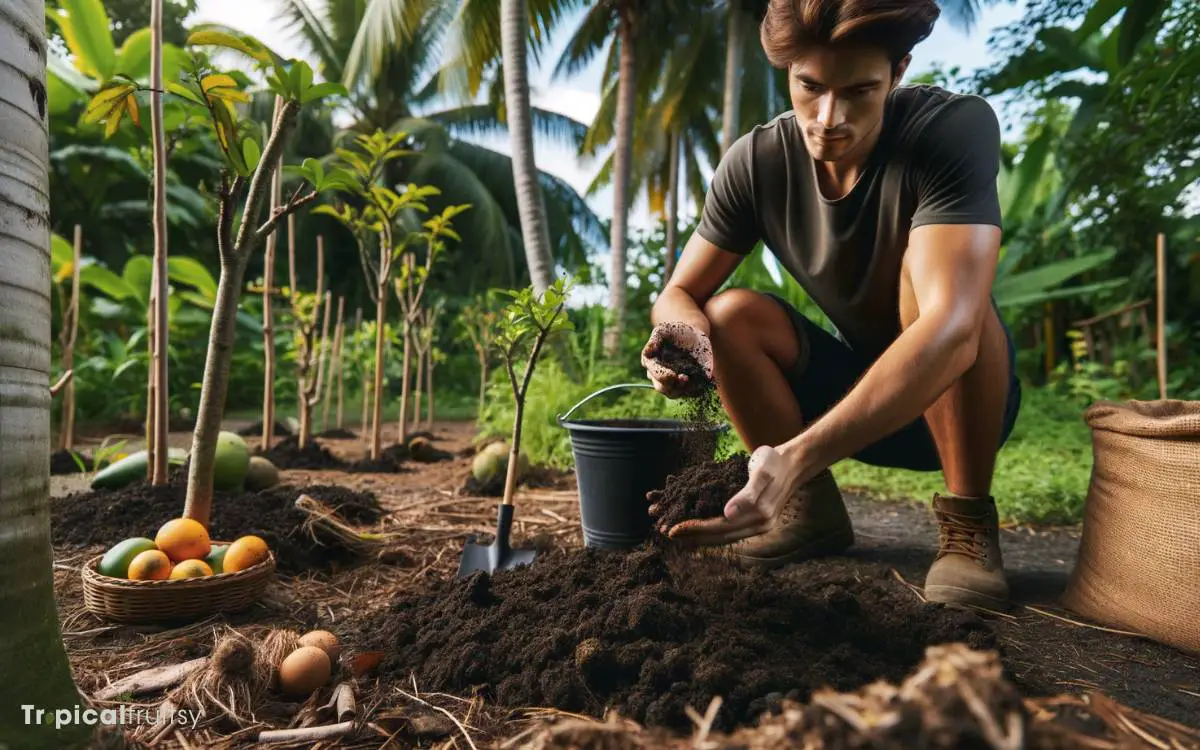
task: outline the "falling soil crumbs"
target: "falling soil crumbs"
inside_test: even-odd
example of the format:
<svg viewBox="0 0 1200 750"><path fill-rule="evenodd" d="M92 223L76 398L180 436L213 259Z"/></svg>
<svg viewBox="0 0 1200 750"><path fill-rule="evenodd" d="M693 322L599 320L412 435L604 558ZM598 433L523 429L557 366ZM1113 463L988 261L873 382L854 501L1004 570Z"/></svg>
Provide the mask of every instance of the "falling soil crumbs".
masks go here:
<svg viewBox="0 0 1200 750"><path fill-rule="evenodd" d="M436 583L429 592L401 598L363 628L362 638L388 654L381 666L386 680L464 696L474 692L505 707L547 706L601 717L608 708L645 725L688 730L687 705L703 713L713 695L724 698L714 726L721 731L755 721L764 711L775 710L783 699L806 700L814 689L827 685L846 691L881 677L898 682L922 659L926 645L962 641L975 648L994 648L995 634L977 614L920 603L912 593L882 573L865 576L816 564L806 568L804 579L739 569L716 557L685 557L668 549L652 546L627 553L591 549L543 553L525 568Z"/></svg>
<svg viewBox="0 0 1200 750"><path fill-rule="evenodd" d="M250 425L238 430L237 434L244 437L252 437L257 436L261 437L263 430L263 422L260 420ZM274 426L273 435L277 437L287 437L293 435L292 431L285 425L279 421L275 421Z"/></svg>
<svg viewBox="0 0 1200 750"><path fill-rule="evenodd" d="M747 454L740 453L719 462L700 463L689 467L677 474L669 475L662 489L651 492L647 498L650 503L657 504L657 525L670 527L687 520L722 517L725 506L731 497L744 487L748 479L748 458Z"/></svg>
<svg viewBox="0 0 1200 750"><path fill-rule="evenodd" d="M345 467L345 463L315 441L310 441L301 449L298 437L292 436L278 443L265 452L258 448L254 454L264 456L280 469L340 469Z"/></svg>
<svg viewBox="0 0 1200 750"><path fill-rule="evenodd" d="M89 454L62 450L50 454L50 475L64 475L82 473L93 470L94 466L93 459ZM81 469L80 462L83 465Z"/></svg>
<svg viewBox="0 0 1200 750"><path fill-rule="evenodd" d="M375 496L336 486L317 485L297 488L282 485L257 493L216 493L213 502L214 511L209 530L211 538L228 542L245 535L257 535L265 540L274 553L280 570L291 574L352 560L352 554L334 538L319 534L317 540L304 527L308 515L293 505L299 494L307 494L323 503L352 525L368 526L379 521L383 512ZM130 537L153 537L161 525L182 513L186 492L186 476L176 473L168 484L156 487L143 480L120 490L102 490L78 493L52 501L52 535L55 546L111 545Z"/></svg>

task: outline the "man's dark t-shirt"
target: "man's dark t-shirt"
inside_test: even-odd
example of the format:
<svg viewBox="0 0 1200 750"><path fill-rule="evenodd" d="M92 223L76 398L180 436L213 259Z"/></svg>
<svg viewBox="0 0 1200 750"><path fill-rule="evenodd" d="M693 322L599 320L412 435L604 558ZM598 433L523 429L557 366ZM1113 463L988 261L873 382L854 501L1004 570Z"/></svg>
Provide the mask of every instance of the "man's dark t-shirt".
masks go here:
<svg viewBox="0 0 1200 750"><path fill-rule="evenodd" d="M873 360L899 336L899 279L910 230L927 224L985 224L1002 226L996 183L999 160L1000 135L997 118L985 99L921 85L899 87L889 96L881 135L857 183L848 194L834 201L823 197L794 112L786 113L740 137L716 169L697 232L720 249L746 255L761 239L825 313L850 347Z"/></svg>

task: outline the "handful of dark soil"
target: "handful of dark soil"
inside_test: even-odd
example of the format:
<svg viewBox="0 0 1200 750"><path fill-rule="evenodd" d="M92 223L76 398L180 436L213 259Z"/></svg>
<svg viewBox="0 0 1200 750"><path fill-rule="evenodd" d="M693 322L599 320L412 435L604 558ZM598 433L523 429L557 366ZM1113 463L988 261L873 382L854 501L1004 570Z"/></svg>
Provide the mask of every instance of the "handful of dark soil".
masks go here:
<svg viewBox="0 0 1200 750"><path fill-rule="evenodd" d="M365 646L387 653L379 674L384 681L407 685L414 677L426 690L465 696L478 692L489 702L506 707L545 706L601 717L609 708L644 725L686 730L692 727L684 707L707 707L713 695L724 698L713 728L724 730L752 723L779 699L803 701L817 688L853 689L879 678L899 681L921 660L928 644L963 641L978 649L994 646L995 634L977 614L922 603L884 571L868 572L827 560L809 561L794 576L739 570L718 559L685 557L657 548L620 552L585 549L545 553L520 569L435 582L430 592L405 596L361 627Z"/></svg>
<svg viewBox="0 0 1200 750"><path fill-rule="evenodd" d="M657 361L677 374L686 376L690 387L700 390L712 389L713 384L701 366L692 355L672 342L667 340L661 347L655 357Z"/></svg>
<svg viewBox="0 0 1200 750"><path fill-rule="evenodd" d="M649 492L646 499L653 505L657 505L655 527L670 528L686 520L715 518L723 515L724 509L730 498L744 487L748 479L748 456L739 453L723 461L699 463L688 467L678 474L669 475L662 490Z"/></svg>
<svg viewBox="0 0 1200 750"><path fill-rule="evenodd" d="M372 525L380 520L384 512L373 494L356 492L339 486L320 485L297 488L282 485L257 493L215 492L209 530L211 538L226 541L253 534L263 538L274 553L280 570L291 574L352 560L355 555L334 537L314 539L303 527L309 516L293 505L300 494L307 494L319 500L352 525ZM130 537L153 536L161 524L182 514L186 492L186 475L175 473L167 485L155 487L143 480L120 490L102 490L78 493L52 501L52 542L57 546L111 545Z"/></svg>

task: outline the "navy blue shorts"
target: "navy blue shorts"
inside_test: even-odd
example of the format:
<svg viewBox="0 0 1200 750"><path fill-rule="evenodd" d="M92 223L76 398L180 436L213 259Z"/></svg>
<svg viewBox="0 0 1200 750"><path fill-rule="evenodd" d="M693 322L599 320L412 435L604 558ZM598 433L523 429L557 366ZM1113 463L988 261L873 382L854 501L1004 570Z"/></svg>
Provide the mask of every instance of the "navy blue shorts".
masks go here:
<svg viewBox="0 0 1200 750"><path fill-rule="evenodd" d="M874 362L852 349L846 342L821 328L780 297L767 294L785 309L808 356L784 373L798 401L803 418L809 423L818 419L843 398ZM925 471L941 471L941 465L934 440L925 418L921 417L900 430L867 447L852 458L871 465ZM1006 442L1016 421L1021 401L1021 386L1016 374L1016 350L1010 332L1001 319L1008 342L1010 379L1005 410L1001 446Z"/></svg>

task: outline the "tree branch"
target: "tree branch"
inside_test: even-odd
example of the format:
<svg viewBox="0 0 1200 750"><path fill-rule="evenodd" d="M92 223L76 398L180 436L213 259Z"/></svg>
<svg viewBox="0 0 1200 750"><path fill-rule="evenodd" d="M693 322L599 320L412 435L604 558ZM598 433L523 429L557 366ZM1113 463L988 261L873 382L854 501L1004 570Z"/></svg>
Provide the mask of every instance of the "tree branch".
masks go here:
<svg viewBox="0 0 1200 750"><path fill-rule="evenodd" d="M50 396L53 397L57 395L61 390L73 377L73 369L67 371L61 376L57 382L50 386Z"/></svg>
<svg viewBox="0 0 1200 750"><path fill-rule="evenodd" d="M316 200L319 194L314 191L299 198L295 198L286 205L276 209L271 216L255 233L256 241L262 240L274 232L279 222L283 219Z"/></svg>
<svg viewBox="0 0 1200 750"><path fill-rule="evenodd" d="M244 184L244 180L241 176L237 176L232 183L224 184L219 195L218 233L218 248L222 263L231 259L233 248L232 243L233 219L238 196Z"/></svg>
<svg viewBox="0 0 1200 750"><path fill-rule="evenodd" d="M250 229L260 216L264 200L269 194L268 186L274 173L280 166L282 153L288 136L295 123L301 105L293 100L286 100L280 110L280 115L269 137L251 181L244 210L242 223L233 250L234 254L242 254L250 252L256 243L273 229L279 218L272 217L275 221L268 221L264 227L270 226L265 234L261 228L257 231Z"/></svg>
<svg viewBox="0 0 1200 750"><path fill-rule="evenodd" d="M564 305L560 304L555 309L554 314L544 328L539 326L537 335L534 344L527 361L520 392L520 398L523 399L527 391L532 375L536 361L541 349Z"/></svg>

